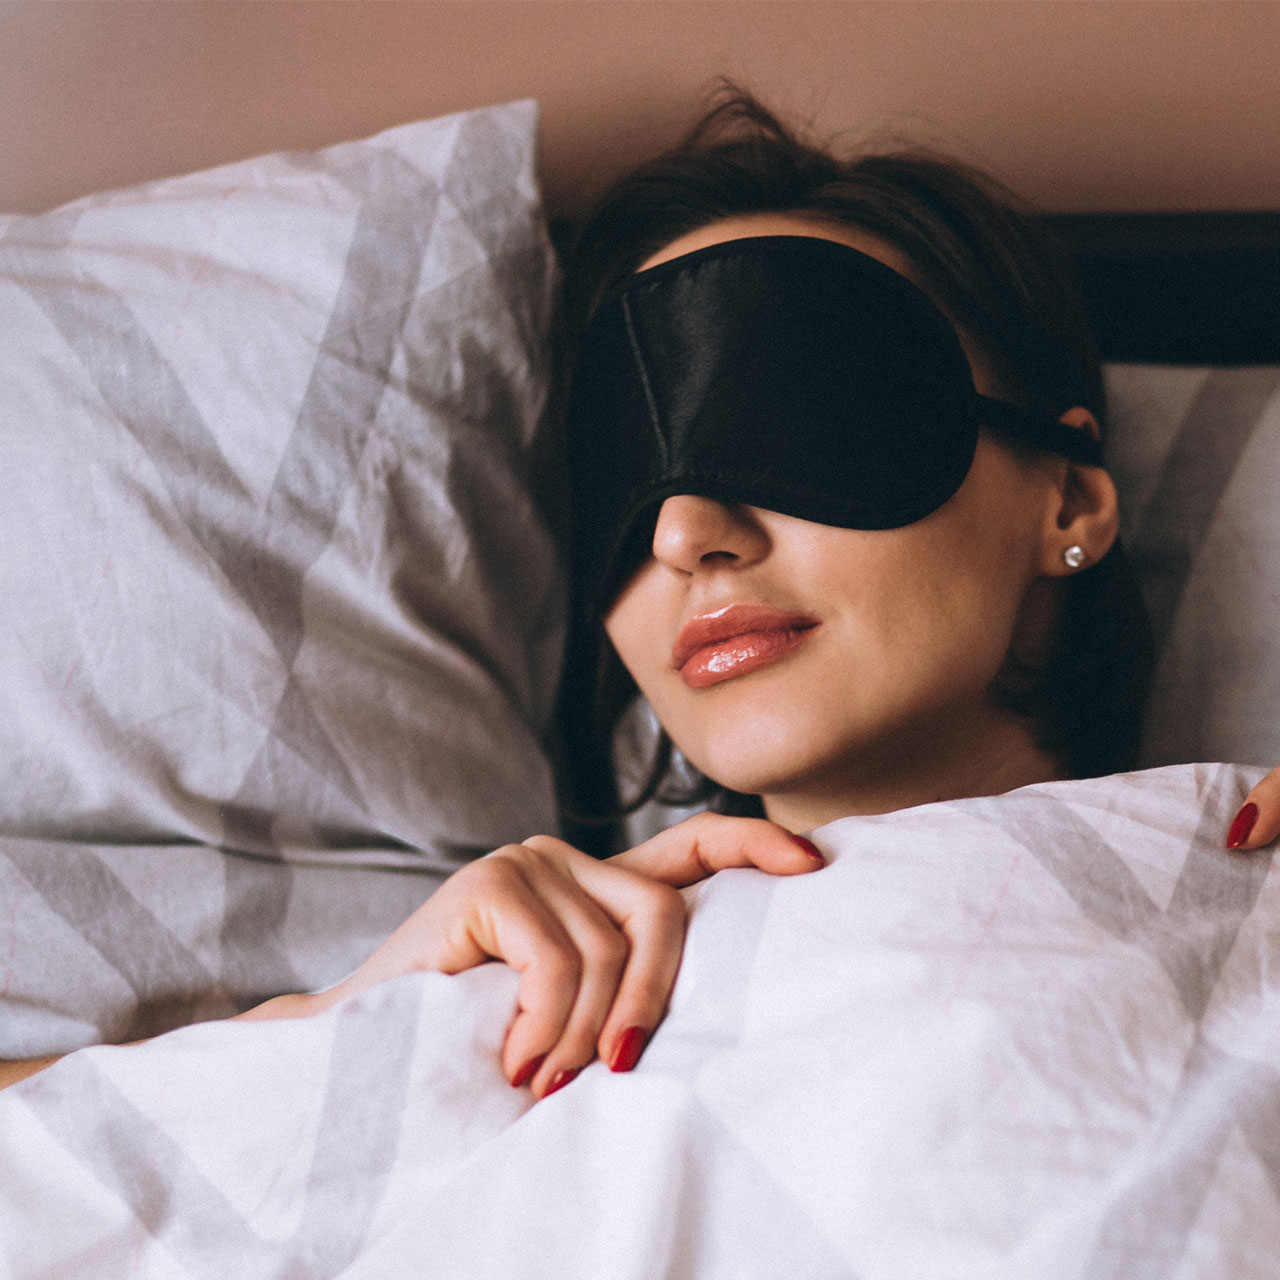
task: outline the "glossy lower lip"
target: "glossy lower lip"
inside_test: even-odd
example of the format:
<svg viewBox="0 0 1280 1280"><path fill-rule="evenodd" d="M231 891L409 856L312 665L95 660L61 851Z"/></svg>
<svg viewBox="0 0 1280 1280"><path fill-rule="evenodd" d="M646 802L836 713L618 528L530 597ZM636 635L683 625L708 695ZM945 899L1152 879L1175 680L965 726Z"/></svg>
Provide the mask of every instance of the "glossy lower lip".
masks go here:
<svg viewBox="0 0 1280 1280"><path fill-rule="evenodd" d="M673 650L673 664L685 684L692 688L702 688L758 670L776 662L806 642L818 625L813 618L755 605L733 605L719 611L692 619L680 632Z"/></svg>

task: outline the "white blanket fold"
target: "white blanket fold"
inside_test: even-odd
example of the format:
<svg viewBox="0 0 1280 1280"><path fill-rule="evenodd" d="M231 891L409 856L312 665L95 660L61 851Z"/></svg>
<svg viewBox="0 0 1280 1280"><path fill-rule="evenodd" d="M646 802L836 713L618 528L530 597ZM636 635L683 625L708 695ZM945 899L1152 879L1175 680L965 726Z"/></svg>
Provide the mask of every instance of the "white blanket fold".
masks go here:
<svg viewBox="0 0 1280 1280"><path fill-rule="evenodd" d="M1259 771L1199 764L1091 781L1038 785L999 798L937 804L879 818L840 820L814 835L832 863L815 874L781 880L753 871L724 872L694 890L689 942L669 1015L633 1074L613 1076L600 1063L540 1104L502 1079L496 1056L515 1001L514 975L496 964L455 977L414 975L365 994L315 1020L195 1025L133 1048L88 1048L0 1096L0 1268L6 1275L74 1277L592 1277L856 1277L860 1280L1264 1280L1280 1258L1280 885L1269 854L1227 853L1221 835Z"/></svg>

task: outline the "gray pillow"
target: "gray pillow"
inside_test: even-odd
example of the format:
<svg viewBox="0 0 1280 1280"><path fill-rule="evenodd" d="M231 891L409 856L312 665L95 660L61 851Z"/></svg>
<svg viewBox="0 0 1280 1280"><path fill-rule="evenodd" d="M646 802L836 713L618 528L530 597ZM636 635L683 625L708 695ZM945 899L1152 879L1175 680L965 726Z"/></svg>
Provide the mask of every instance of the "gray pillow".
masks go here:
<svg viewBox="0 0 1280 1280"><path fill-rule="evenodd" d="M1271 765L1280 760L1280 367L1202 368L1120 365L1106 369L1111 421L1110 461L1122 499L1123 532L1152 615L1159 656L1145 739L1144 762L1152 766L1196 760L1224 760Z"/></svg>
<svg viewBox="0 0 1280 1280"><path fill-rule="evenodd" d="M0 219L0 671L0 836L89 844L194 842L267 857L449 870L465 857L556 823L545 742L560 653L562 596L552 544L529 483L548 377L547 336L555 272L533 170L537 107L529 101L423 122L311 154L279 154L79 201L43 216Z"/></svg>

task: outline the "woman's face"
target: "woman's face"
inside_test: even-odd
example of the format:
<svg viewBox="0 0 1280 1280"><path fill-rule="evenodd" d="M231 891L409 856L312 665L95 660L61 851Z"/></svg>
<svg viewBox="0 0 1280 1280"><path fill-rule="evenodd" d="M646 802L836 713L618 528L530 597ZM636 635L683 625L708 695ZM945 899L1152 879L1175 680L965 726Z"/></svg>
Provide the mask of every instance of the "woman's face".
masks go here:
<svg viewBox="0 0 1280 1280"><path fill-rule="evenodd" d="M840 528L686 494L666 499L659 512L650 556L630 579L605 617L605 631L675 744L703 773L731 789L762 795L769 817L804 830L843 813L880 811L947 796L988 793L1055 775L1053 762L1036 748L1027 724L994 705L988 692L1016 639L1031 645L1044 620L1031 586L1053 571L1065 461L1021 459L983 435L964 485L940 508L915 524L883 532ZM760 234L823 235L869 254L909 276L915 274L899 252L872 235L783 215L756 215L718 223L682 237L645 263L646 267L718 242ZM971 353L978 390L991 391L990 377Z"/></svg>

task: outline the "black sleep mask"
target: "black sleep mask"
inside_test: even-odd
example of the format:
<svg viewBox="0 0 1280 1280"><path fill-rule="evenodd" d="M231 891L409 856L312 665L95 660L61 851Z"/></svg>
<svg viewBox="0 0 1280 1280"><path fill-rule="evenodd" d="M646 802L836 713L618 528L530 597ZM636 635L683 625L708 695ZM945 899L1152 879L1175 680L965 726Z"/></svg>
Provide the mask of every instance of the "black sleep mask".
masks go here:
<svg viewBox="0 0 1280 1280"><path fill-rule="evenodd" d="M648 553L658 509L669 495L695 494L845 528L883 531L913 523L942 506L960 487L972 464L980 426L1020 444L1100 466L1101 450L1085 432L976 392L967 359L950 321L923 292L887 265L843 244L808 236L768 236L727 241L634 274L608 292L587 327L572 382L567 421L581 606L600 612Z"/></svg>

